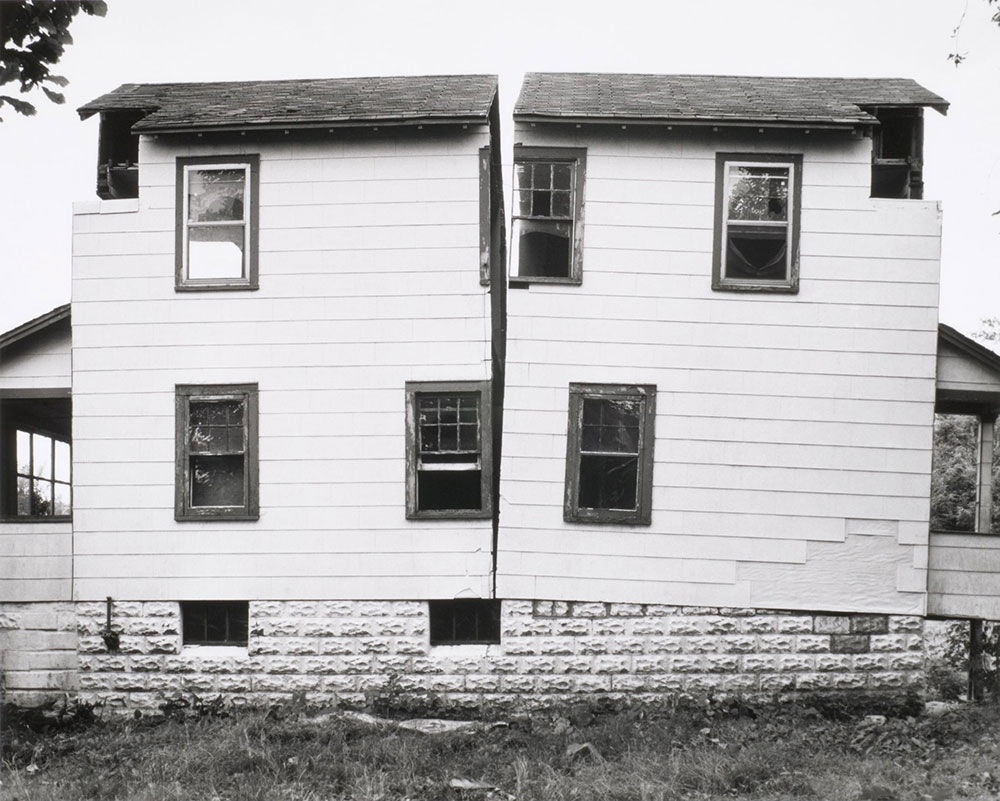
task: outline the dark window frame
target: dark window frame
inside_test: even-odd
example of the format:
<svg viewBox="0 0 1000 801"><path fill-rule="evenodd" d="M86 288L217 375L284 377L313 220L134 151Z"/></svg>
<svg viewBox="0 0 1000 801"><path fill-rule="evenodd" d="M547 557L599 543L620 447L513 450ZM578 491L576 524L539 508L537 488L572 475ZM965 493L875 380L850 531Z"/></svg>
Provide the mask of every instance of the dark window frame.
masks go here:
<svg viewBox="0 0 1000 801"><path fill-rule="evenodd" d="M513 196L511 214L510 258L513 266L515 254L519 253L519 222L529 221L539 225L547 222L570 221L572 226L569 272L568 276L527 276L510 274L509 279L510 286L521 287L534 283L578 285L582 284L583 268L584 205L587 148L552 147L515 145L514 152ZM573 196L571 206L572 216L567 218L548 216L520 215L519 190L517 183L517 165L531 163L569 164L573 166Z"/></svg>
<svg viewBox="0 0 1000 801"><path fill-rule="evenodd" d="M42 427L15 422L9 427L9 432L5 437L10 449L9 466L11 473L11 490L13 497L6 505L1 519L7 522L67 522L72 520L73 496L72 465L72 442L53 432ZM49 484L52 488L52 502L54 511L54 490L56 484L65 485L69 491L69 512L65 514L47 513L38 513L22 514L18 512L17 494L18 478L28 478L30 488L37 482ZM50 441L50 458L52 470L52 479L34 473L34 437L42 437ZM68 481L56 478L56 465L55 448L57 441L69 447L70 455L69 468L70 472ZM20 433L26 434L32 439L29 474L20 473L17 439ZM31 490L32 508L35 495Z"/></svg>
<svg viewBox="0 0 1000 801"><path fill-rule="evenodd" d="M716 153L715 206L712 287L714 291L765 292L795 294L799 291L801 209L802 171L803 158L801 154ZM727 165L734 162L764 166L776 164L786 164L791 166L790 175L792 190L788 204L788 252L790 256L787 275L781 279L749 279L728 277L725 273L725 256L726 252L725 231L728 218L728 199L726 190Z"/></svg>
<svg viewBox="0 0 1000 801"><path fill-rule="evenodd" d="M175 520L180 521L213 520L240 520L251 521L259 519L258 408L258 385L254 383L241 384L177 385L175 389L175 449L176 453L175 474ZM207 401L240 399L244 401L244 503L240 506L214 507L198 507L193 505L190 495L190 456L188 432L190 403L201 399Z"/></svg>
<svg viewBox="0 0 1000 801"><path fill-rule="evenodd" d="M175 290L179 292L253 290L259 289L258 261L259 241L259 187L260 157L256 154L182 157L176 158L175 241ZM246 274L243 278L191 279L186 278L187 260L187 233L188 227L186 216L187 167L196 167L204 169L223 168L240 165L247 168L249 180L244 192L249 199L246 225L248 226L247 251L244 256L246 264Z"/></svg>
<svg viewBox="0 0 1000 801"><path fill-rule="evenodd" d="M406 518L411 519L490 519L493 515L493 500L492 411L490 393L490 381L406 382ZM479 448L481 509L419 509L418 475L420 468L418 403L421 397L434 396L463 395L476 394L478 398Z"/></svg>
<svg viewBox="0 0 1000 801"><path fill-rule="evenodd" d="M249 625L249 601L180 601L182 645L247 647L248 643ZM225 633L222 639L208 639L209 613L221 615ZM201 632L195 632L190 624L191 618L200 615Z"/></svg>
<svg viewBox="0 0 1000 801"><path fill-rule="evenodd" d="M651 525L653 462L655 439L656 385L637 385L570 383L569 389L566 472L564 507L564 520L568 522L601 523L616 523L638 525ZM636 502L636 509L606 509L582 507L579 503L579 493L584 399L606 400L616 398L640 401Z"/></svg>
<svg viewBox="0 0 1000 801"><path fill-rule="evenodd" d="M444 599L428 601L430 646L486 645L499 644L501 640L501 601L497 599ZM459 631L458 616L463 613L472 617L474 632L472 636L465 636Z"/></svg>

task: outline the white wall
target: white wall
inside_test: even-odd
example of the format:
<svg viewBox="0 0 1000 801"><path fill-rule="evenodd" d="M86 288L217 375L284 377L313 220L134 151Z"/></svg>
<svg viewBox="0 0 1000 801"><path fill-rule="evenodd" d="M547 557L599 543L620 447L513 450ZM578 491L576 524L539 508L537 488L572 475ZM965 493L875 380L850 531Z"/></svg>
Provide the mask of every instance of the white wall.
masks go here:
<svg viewBox="0 0 1000 801"><path fill-rule="evenodd" d="M404 383L408 380L482 380L490 377L489 296L479 284L479 148L489 143L485 128L447 133L434 130L311 143L291 142L177 145L167 137L141 139L139 210L113 214L116 202L78 204L74 220L74 359L76 591L78 599L293 598L415 598L489 594L491 521L406 521L405 516ZM249 522L174 522L174 388L177 383L259 383L260 520ZM260 153L259 291L176 293L174 289L175 161L177 155Z"/></svg>
<svg viewBox="0 0 1000 801"><path fill-rule="evenodd" d="M937 324L940 216L935 202L869 200L870 141L845 135L757 133L573 130L518 126L515 143L587 147L582 286L537 285L510 292L498 593L505 597L920 613L924 602ZM654 384L658 387L652 521L649 527L564 523L562 514L569 382ZM711 291L716 152L802 153L801 286L795 296Z"/></svg>

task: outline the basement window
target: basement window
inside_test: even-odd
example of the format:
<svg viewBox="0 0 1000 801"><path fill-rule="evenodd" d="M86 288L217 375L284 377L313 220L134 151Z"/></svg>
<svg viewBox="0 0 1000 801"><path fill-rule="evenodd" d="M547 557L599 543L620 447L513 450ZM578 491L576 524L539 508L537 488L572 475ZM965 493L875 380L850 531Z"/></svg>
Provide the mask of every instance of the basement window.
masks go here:
<svg viewBox="0 0 1000 801"><path fill-rule="evenodd" d="M248 601L186 601L181 603L182 633L183 645L211 645L246 646L248 642Z"/></svg>
<svg viewBox="0 0 1000 801"><path fill-rule="evenodd" d="M457 600L429 600L430 630L430 645L487 644L496 644L500 642L500 601L489 599L461 599Z"/></svg>

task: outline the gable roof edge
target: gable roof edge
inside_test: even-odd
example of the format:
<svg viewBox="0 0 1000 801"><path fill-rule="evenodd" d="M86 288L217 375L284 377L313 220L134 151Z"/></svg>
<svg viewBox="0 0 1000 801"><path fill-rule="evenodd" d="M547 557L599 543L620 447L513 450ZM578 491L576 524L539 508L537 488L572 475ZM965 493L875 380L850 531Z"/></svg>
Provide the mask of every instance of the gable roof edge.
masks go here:
<svg viewBox="0 0 1000 801"><path fill-rule="evenodd" d="M980 364L993 371L1000 377L1000 355L944 323L938 323L939 341L945 342L959 350Z"/></svg>
<svg viewBox="0 0 1000 801"><path fill-rule="evenodd" d="M0 335L0 350L53 326L59 322L71 319L71 304L67 303L22 324Z"/></svg>

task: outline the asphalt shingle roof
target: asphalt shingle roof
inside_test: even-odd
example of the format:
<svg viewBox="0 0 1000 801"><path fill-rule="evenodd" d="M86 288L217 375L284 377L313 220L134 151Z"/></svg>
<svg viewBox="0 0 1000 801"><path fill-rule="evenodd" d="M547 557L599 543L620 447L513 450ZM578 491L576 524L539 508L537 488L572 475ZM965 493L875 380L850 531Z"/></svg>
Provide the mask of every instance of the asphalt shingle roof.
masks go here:
<svg viewBox="0 0 1000 801"><path fill-rule="evenodd" d="M767 77L585 73L527 73L514 112L515 119L546 118L634 119L690 122L807 123L837 125L872 124L876 118L862 110L861 106L930 106L944 113L948 105L945 100L909 79L795 78Z"/></svg>
<svg viewBox="0 0 1000 801"><path fill-rule="evenodd" d="M420 121L486 120L497 89L497 77L489 75L451 75L447 76L387 77L204 83L125 84L77 109L82 119L104 111L150 111L132 127L138 132L221 129L261 127L340 125L370 122L416 123Z"/></svg>

